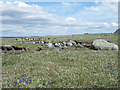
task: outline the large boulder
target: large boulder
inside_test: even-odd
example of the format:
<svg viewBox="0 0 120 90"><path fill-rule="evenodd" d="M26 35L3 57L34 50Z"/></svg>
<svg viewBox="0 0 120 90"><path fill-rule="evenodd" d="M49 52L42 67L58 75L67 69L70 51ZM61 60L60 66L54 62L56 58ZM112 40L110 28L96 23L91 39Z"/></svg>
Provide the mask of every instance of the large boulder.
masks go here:
<svg viewBox="0 0 120 90"><path fill-rule="evenodd" d="M94 41L93 42L91 46L92 49L97 50L118 50L118 45L114 44L115 43L110 43L105 40L101 39L98 39Z"/></svg>

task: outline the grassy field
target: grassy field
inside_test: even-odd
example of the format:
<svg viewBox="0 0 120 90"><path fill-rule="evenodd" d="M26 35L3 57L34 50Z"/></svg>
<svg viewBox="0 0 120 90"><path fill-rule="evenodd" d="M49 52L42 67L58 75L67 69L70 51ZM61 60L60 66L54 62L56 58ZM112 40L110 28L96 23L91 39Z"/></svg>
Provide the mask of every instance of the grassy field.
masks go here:
<svg viewBox="0 0 120 90"><path fill-rule="evenodd" d="M22 46L30 49L30 51L22 53L3 54L2 57L2 87L5 88L117 88L118 86L118 51L114 50L106 50L96 51L89 49L78 49L76 50L72 48L66 49L64 49L60 51L56 51L49 49L40 51L36 51L37 47L47 48L46 46L39 44L33 44L23 43L19 43L22 41L16 41L15 38L3 38L2 41L2 45L9 44L7 45ZM49 37L52 42L59 42L68 41L69 39L74 40L85 43L89 43L90 44L93 40L98 39L104 39L112 43L118 44L118 38L117 34L86 34L84 35L61 36L50 36L40 37L44 39ZM33 37L28 37L31 38Z"/></svg>

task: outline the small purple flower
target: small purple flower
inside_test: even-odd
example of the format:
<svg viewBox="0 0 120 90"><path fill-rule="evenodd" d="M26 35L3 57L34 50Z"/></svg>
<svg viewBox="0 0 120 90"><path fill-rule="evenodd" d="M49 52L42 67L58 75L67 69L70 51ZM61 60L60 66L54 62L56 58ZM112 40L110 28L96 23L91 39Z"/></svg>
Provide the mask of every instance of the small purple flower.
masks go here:
<svg viewBox="0 0 120 90"><path fill-rule="evenodd" d="M107 69L109 69L108 67Z"/></svg>
<svg viewBox="0 0 120 90"><path fill-rule="evenodd" d="M112 65L112 64L113 63L109 64Z"/></svg>
<svg viewBox="0 0 120 90"><path fill-rule="evenodd" d="M15 76L14 78L16 78Z"/></svg>
<svg viewBox="0 0 120 90"><path fill-rule="evenodd" d="M47 86L46 87L47 89Z"/></svg>
<svg viewBox="0 0 120 90"><path fill-rule="evenodd" d="M58 75L61 76L61 74Z"/></svg>
<svg viewBox="0 0 120 90"><path fill-rule="evenodd" d="M119 71L118 69L117 72Z"/></svg>
<svg viewBox="0 0 120 90"><path fill-rule="evenodd" d="M27 82L28 81L24 82L27 83Z"/></svg>

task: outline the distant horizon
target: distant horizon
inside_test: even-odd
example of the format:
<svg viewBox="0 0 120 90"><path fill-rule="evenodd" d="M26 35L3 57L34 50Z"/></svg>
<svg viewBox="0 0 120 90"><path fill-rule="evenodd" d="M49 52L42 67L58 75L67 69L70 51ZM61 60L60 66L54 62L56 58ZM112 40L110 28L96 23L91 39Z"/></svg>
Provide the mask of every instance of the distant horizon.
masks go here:
<svg viewBox="0 0 120 90"><path fill-rule="evenodd" d="M70 35L45 35L39 36L41 35L37 36L0 36L0 38L16 38L29 37L38 37L51 36L68 36ZM85 33L81 34L71 34L70 36L73 35L78 35L91 34L111 34L111 33ZM114 34L113 32L112 35L113 34Z"/></svg>

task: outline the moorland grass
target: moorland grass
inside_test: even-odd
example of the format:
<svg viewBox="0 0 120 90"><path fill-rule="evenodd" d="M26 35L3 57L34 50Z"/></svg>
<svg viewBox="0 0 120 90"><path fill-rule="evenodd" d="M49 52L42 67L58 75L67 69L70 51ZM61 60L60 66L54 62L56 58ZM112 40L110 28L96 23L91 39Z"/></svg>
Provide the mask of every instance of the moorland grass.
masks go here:
<svg viewBox="0 0 120 90"><path fill-rule="evenodd" d="M60 51L47 50L39 51L39 52L35 50L35 48L41 46L40 44L25 44L27 43L20 44L19 41L13 41L16 39L4 39L3 41L3 45L6 44L12 44L12 42L17 46L23 46L29 48L34 52L28 52L17 54L15 53L2 55L2 87L7 88L58 88L117 88L118 86L118 51L113 50L104 51L106 50L96 51L88 49L84 50L81 49L75 50L71 48L67 49L64 49ZM61 37L63 36L57 36L60 38L65 38L75 40L75 39L79 41L83 38L83 42L90 42L95 39L100 37L101 38L105 38L105 39L110 41L111 42L117 43L117 36L111 33L111 37L109 36L104 37L100 36L101 34L99 35L85 35L67 36ZM52 37L54 42L57 42L61 40L55 36Z"/></svg>

